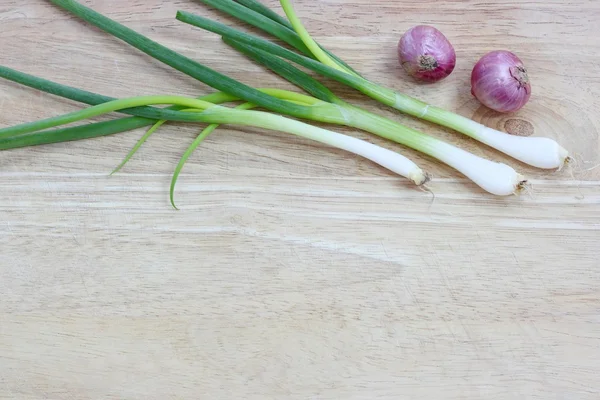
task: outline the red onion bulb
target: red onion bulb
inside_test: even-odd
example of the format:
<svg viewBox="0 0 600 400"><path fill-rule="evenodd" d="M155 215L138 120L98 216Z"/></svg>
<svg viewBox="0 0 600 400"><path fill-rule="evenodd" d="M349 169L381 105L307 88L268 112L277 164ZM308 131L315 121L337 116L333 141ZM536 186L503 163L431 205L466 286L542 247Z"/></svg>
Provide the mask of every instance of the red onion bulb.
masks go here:
<svg viewBox="0 0 600 400"><path fill-rule="evenodd" d="M454 48L448 40L440 31L433 27L425 25L420 25L411 28L402 36L398 44L398 52L400 64L409 75L418 80L426 82L435 82L443 79L450 75L454 69L456 64L456 56Z"/></svg>
<svg viewBox="0 0 600 400"><path fill-rule="evenodd" d="M492 51L481 58L473 68L471 79L471 92L480 102L491 109L500 112L514 112L522 108L529 100L531 93L531 86L527 71L521 60L514 54L508 51Z"/></svg>

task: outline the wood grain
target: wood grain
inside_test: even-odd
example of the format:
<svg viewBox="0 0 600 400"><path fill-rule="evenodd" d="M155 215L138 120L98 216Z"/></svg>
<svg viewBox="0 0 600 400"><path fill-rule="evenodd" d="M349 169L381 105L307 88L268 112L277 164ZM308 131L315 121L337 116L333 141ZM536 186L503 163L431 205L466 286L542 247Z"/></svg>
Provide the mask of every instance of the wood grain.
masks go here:
<svg viewBox="0 0 600 400"><path fill-rule="evenodd" d="M107 176L144 131L135 131L104 138L7 151L0 156L0 399L598 399L600 358L600 117L600 1L494 1L294 0L298 13L317 39L371 79L501 129L527 126L534 134L555 137L572 152L578 162L560 173L531 169L456 134L385 109L357 93L329 81L336 92L352 102L519 169L533 181L533 191L520 197L498 198L487 195L452 170L414 152L359 131L335 128L406 154L435 174L429 192L421 191L366 160L278 132L222 127L208 139L186 165L177 189L178 212L167 203L170 173L199 127L171 124L151 139L119 175ZM0 56L5 66L116 97L170 92L194 96L212 89L161 64L41 0L0 0ZM230 19L195 1L93 1L85 4L174 49L251 85L293 87L227 48L219 38L175 21L178 8L234 24ZM516 115L498 115L482 107L469 94L469 69L482 54L498 47L515 51L531 70L534 92L531 102ZM458 52L458 65L452 76L436 85L415 85L398 67L394 45L405 30L417 23L434 24L448 36ZM80 105L7 82L0 82L0 125L6 126L77 109ZM275 0L266 2L280 11Z"/></svg>

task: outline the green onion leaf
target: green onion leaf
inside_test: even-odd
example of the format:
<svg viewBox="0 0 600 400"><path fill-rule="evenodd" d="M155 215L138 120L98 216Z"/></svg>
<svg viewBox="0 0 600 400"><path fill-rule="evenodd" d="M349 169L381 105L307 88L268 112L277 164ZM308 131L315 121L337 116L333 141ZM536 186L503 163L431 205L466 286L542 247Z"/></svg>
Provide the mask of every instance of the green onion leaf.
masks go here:
<svg viewBox="0 0 600 400"><path fill-rule="evenodd" d="M170 188L170 199L172 206L176 209L178 209L175 204L174 197L174 192L177 181L183 167L189 158L195 150L220 124L211 124L204 129L197 137L193 142L186 150L179 161L176 167L171 181ZM246 110L252 109L255 106L250 103L245 103L236 107L237 109Z"/></svg>
<svg viewBox="0 0 600 400"><path fill-rule="evenodd" d="M295 30L300 37L302 41L311 52L313 56L324 64L344 72L352 74L351 71L340 65L326 54L313 39L305 28L300 20L297 16L294 10L290 0L281 0L281 4L287 16Z"/></svg>
<svg viewBox="0 0 600 400"><path fill-rule="evenodd" d="M137 117L128 117L117 120L105 121L88 124L80 126L43 131L13 136L4 139L0 139L0 150L6 150L32 146L42 145L87 139L111 135L132 130L153 124L154 120Z"/></svg>
<svg viewBox="0 0 600 400"><path fill-rule="evenodd" d="M253 11L258 13L292 30L293 28L289 21L284 17L276 13L272 10L256 0L233 0L238 3Z"/></svg>
<svg viewBox="0 0 600 400"><path fill-rule="evenodd" d="M176 18L180 21L194 26L260 49L272 54L289 60L295 63L312 70L322 75L336 80L364 93L372 93L374 85L364 79L325 65L320 62L305 56L296 53L267 40L251 35L215 21L190 13L183 11L178 11ZM391 92L387 94L391 100L396 98L395 93Z"/></svg>
<svg viewBox="0 0 600 400"><path fill-rule="evenodd" d="M122 109L155 104L175 104L203 110L213 107L220 107L205 101L178 96L172 96L165 95L161 96L142 96L115 100L97 105L78 111L65 114L59 116L17 125L0 129L0 139L6 138L12 136L29 133L58 126L72 123ZM178 112L174 114L190 115L188 121L203 122L203 113L184 113ZM181 119L175 118L174 120L178 121Z"/></svg>
<svg viewBox="0 0 600 400"><path fill-rule="evenodd" d="M336 96L324 85L306 73L302 71L278 57L273 56L268 53L234 40L227 37L223 37L224 42L261 64L266 65L275 72L289 81L317 98L328 102L335 103L341 100Z"/></svg>
<svg viewBox="0 0 600 400"><path fill-rule="evenodd" d="M209 68L168 48L148 38L73 0L49 0L54 4L61 7L91 24L120 39L143 52L164 63L176 69L221 91L270 110L302 118L310 117L313 112L310 108L277 99Z"/></svg>
<svg viewBox="0 0 600 400"><path fill-rule="evenodd" d="M307 56L314 57L299 35L294 30L292 24L257 1L249 0L242 1L224 0L197 0L213 7L229 15L239 19L250 25L260 29L283 41ZM322 50L336 61L338 65L342 66L346 69L357 75L359 74L335 55L319 45Z"/></svg>
<svg viewBox="0 0 600 400"><path fill-rule="evenodd" d="M61 97L91 105L97 105L117 100L114 98L57 83L18 71L4 66L0 66L0 77ZM121 113L159 120L164 119L176 121L191 122L196 121L193 116L178 111L182 107L173 107L169 109L162 109L154 107L136 107L120 110Z"/></svg>

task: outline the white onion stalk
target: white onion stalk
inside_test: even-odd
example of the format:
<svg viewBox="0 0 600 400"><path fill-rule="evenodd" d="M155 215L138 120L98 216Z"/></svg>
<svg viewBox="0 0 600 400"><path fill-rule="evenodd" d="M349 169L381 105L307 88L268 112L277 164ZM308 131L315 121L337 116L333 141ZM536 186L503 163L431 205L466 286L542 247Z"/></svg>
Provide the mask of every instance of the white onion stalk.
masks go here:
<svg viewBox="0 0 600 400"><path fill-rule="evenodd" d="M569 153L555 141L546 137L525 137L512 135L478 124L480 127L476 136L478 140L518 160L535 167L543 169L560 169L562 166L570 161Z"/></svg>
<svg viewBox="0 0 600 400"><path fill-rule="evenodd" d="M359 155L397 174L407 178L419 186L429 181L430 176L409 159L395 152L362 140L281 116L261 111L242 111L221 107L213 107L203 112L202 115L205 122L220 123L225 123L257 127L285 132L309 139Z"/></svg>
<svg viewBox="0 0 600 400"><path fill-rule="evenodd" d="M505 196L517 194L524 188L527 182L524 177L508 165L488 160L433 137L428 136L400 125L391 120L350 105L345 105L348 120L347 125L375 133L386 138L403 143L441 161L460 172L489 193L500 196Z"/></svg>
<svg viewBox="0 0 600 400"><path fill-rule="evenodd" d="M8 139L27 134L76 122L108 113L129 108L163 104L171 104L191 108L188 114L198 122L202 122L214 124L233 124L258 127L285 132L323 143L364 157L412 181L417 185L421 185L428 181L428 176L413 162L399 154L368 142L281 116L264 112L230 108L221 106L202 100L179 96L160 95L156 96L141 96L115 100L88 107L78 111L50 118L34 121L0 129L0 139Z"/></svg>
<svg viewBox="0 0 600 400"><path fill-rule="evenodd" d="M462 116L448 112L432 106L425 106L420 114L425 118L443 122L444 125L452 128L459 127L464 134L524 163L542 169L560 169L571 160L568 151L551 138L530 136L531 137L516 136L491 128Z"/></svg>

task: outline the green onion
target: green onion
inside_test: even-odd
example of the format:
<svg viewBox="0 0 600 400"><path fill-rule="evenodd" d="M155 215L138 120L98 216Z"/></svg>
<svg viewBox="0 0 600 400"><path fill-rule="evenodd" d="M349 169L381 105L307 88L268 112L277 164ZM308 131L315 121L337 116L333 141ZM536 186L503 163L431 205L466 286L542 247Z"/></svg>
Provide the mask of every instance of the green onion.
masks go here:
<svg viewBox="0 0 600 400"><path fill-rule="evenodd" d="M278 111L294 116L299 116L317 121L341 124L358 127L403 144L430 155L459 170L483 188L494 194L507 195L518 191L522 183L522 177L508 166L488 161L443 142L355 107L322 102L309 107L303 106L279 99L244 85L182 56L139 34L71 0L52 0L52 1L97 26L156 58L216 88L225 87L225 91L242 99L274 111ZM206 121L206 115L222 109L214 107L201 113L192 113L200 120ZM123 103L129 107L137 106L137 103ZM215 77L226 80L224 85L222 81L214 81ZM425 175L419 173L419 179L424 179ZM203 109L203 107L189 105L190 107ZM342 74L358 79L348 74Z"/></svg>
<svg viewBox="0 0 600 400"><path fill-rule="evenodd" d="M54 143L86 139L110 135L127 131L150 125L156 121L141 117L130 117L116 120L93 123L82 126L58 129L50 131L41 131L14 136L0 140L0 150L5 150ZM177 180L185 163L200 143L220 125L213 124L205 128L184 153L175 170L170 187L170 200L174 208L177 208L174 201L174 191ZM166 121L162 120L156 122L153 126L136 145L123 162L111 173L114 173L122 167L156 129ZM39 88L48 91L52 88L59 88L61 94L69 98L73 98L78 89L71 88L53 83ZM205 100L212 99L218 102L232 101L236 99L221 92L201 97ZM88 92L87 102L94 103L103 96ZM241 109L249 109L253 106L249 103L245 103L237 107ZM25 82L33 87L37 87L31 80ZM181 108L179 105L171 108ZM297 95L296 98L305 96ZM42 82L37 79L37 83Z"/></svg>
<svg viewBox="0 0 600 400"><path fill-rule="evenodd" d="M281 116L266 112L227 108L200 100L188 98L181 96L160 96L142 96L116 100L83 109L72 113L6 128L0 130L0 138L17 138L21 135L48 128L76 122L81 120L126 108L169 103L189 107L199 110L193 113L198 122L205 122L213 124L230 124L256 127L285 132L335 147L359 155L403 176L410 177L413 181L420 180L419 185L425 181L425 175L414 163L399 154L368 142Z"/></svg>
<svg viewBox="0 0 600 400"><path fill-rule="evenodd" d="M224 32L222 27L192 18L185 12L177 16L182 21L249 44L290 60L349 86L382 103L412 116L449 128L466 135L527 164L540 168L549 169L561 168L570 158L567 151L552 139L543 137L517 137L488 127L462 116L428 104L419 100L376 84L366 79L342 71L336 68L295 53L262 39L243 33ZM231 0L222 0L221 10L275 36L272 32L277 28L270 27L268 32L261 24L253 24L250 16L254 15L256 6L247 9L245 14L239 12L232 14L233 4L240 5ZM303 33L303 41L306 48L312 41L292 9L289 0L280 0L287 16L295 21L292 25L296 30ZM272 22L279 24L279 30L290 29L276 20L267 18ZM293 42L286 42L297 48ZM321 53L321 58L325 59Z"/></svg>

